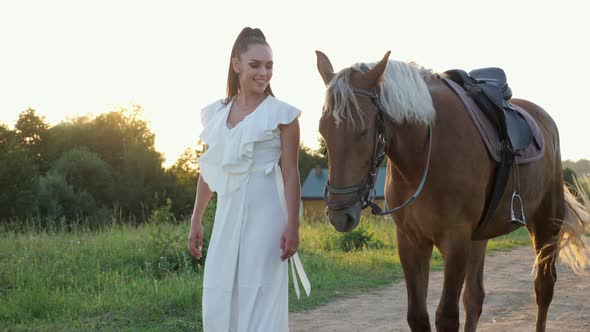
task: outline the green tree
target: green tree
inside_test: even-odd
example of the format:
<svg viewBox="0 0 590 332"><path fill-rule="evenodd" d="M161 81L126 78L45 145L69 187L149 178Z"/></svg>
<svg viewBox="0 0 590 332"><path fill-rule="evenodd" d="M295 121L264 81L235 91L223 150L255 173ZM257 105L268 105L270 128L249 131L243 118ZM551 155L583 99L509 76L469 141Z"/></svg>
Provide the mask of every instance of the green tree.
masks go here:
<svg viewBox="0 0 590 332"><path fill-rule="evenodd" d="M93 125L92 127L93 119L89 116L80 116L73 118L67 119L54 126L50 127L47 134L47 143L45 151L47 163L51 165L62 156L62 154L75 148L85 147L94 152L101 154L96 149L92 149Z"/></svg>
<svg viewBox="0 0 590 332"><path fill-rule="evenodd" d="M30 150L38 167L42 170L46 168L44 151L46 142L49 125L46 122L44 117L37 115L35 109L29 108L20 114L15 126L16 137L20 145Z"/></svg>
<svg viewBox="0 0 590 332"><path fill-rule="evenodd" d="M590 160L582 159L579 160L575 162L569 160L563 161L563 168L569 168L573 171L578 175L583 176L581 177L590 175Z"/></svg>
<svg viewBox="0 0 590 332"><path fill-rule="evenodd" d="M7 152L10 146L14 144L15 135L14 131L10 130L6 125L2 124L0 124L0 153Z"/></svg>
<svg viewBox="0 0 590 332"><path fill-rule="evenodd" d="M198 159L200 154L199 150L195 148L189 147L184 150L175 163L171 166L169 170L175 177L178 184L184 187L190 187L195 186L199 173Z"/></svg>
<svg viewBox="0 0 590 332"><path fill-rule="evenodd" d="M109 165L102 161L98 155L83 147L73 149L64 153L58 160L54 162L47 174L41 177L39 183L40 211L42 215L54 218L64 216L71 222L80 217L96 216L100 213L105 213L113 205L112 193L114 182Z"/></svg>
<svg viewBox="0 0 590 332"><path fill-rule="evenodd" d="M71 222L79 217L92 216L97 214L98 208L95 200L87 191L81 190L77 190L71 185L67 181L63 175L54 172L50 172L39 179L39 206L41 214L48 217L56 218L64 216Z"/></svg>
<svg viewBox="0 0 590 332"><path fill-rule="evenodd" d="M568 184L573 187L575 187L575 181L577 181L577 176L576 174L571 168L567 167L563 170L563 178L564 182Z"/></svg>
<svg viewBox="0 0 590 332"><path fill-rule="evenodd" d="M118 205L126 215L132 214L145 222L149 214L148 207L152 208L164 203L163 198L167 195L166 190L174 187L173 178L162 168L163 156L155 148L155 135L151 131L147 122L142 117L142 108L138 105L133 105L128 108L119 108L113 111L93 117L86 116L69 119L49 129L48 159L53 163L60 159L63 154L73 149L83 147L94 153L109 166L110 171L113 181L113 185L109 199L105 199L95 196L100 206L108 201L109 206ZM88 189L90 194L95 195L94 189Z"/></svg>
<svg viewBox="0 0 590 332"><path fill-rule="evenodd" d="M192 211L193 203L196 190L197 182L199 175L198 159L202 153L202 145L200 141L197 148L190 147L186 148L176 161L167 171L173 179L173 183L167 190L167 195L172 198L173 205L172 206L176 214L183 215L189 215Z"/></svg>
<svg viewBox="0 0 590 332"><path fill-rule="evenodd" d="M97 154L90 151L83 146L82 148L75 148L63 154L51 167L50 172L62 176L68 185L70 185L77 192L86 192L94 198L100 205L110 206L112 203L112 195L114 182L110 166L100 158Z"/></svg>
<svg viewBox="0 0 590 332"><path fill-rule="evenodd" d="M166 174L162 165L163 159L160 153L152 149L148 149L140 142L127 144L124 151L122 168L116 176L116 184L115 191L118 195L118 202L126 209L132 212L137 216L141 216L142 221L147 221L146 207L156 207L164 202L166 182Z"/></svg>
<svg viewBox="0 0 590 332"><path fill-rule="evenodd" d="M17 145L3 144L2 151L0 151L0 219L6 219L12 217L24 217L37 215L37 194L38 170L33 157L29 151Z"/></svg>
<svg viewBox="0 0 590 332"><path fill-rule="evenodd" d="M90 128L91 137L89 139L90 150L94 151L112 167L115 180L114 196L116 202L126 211L140 218L141 221L146 221L148 217L148 208L152 208L164 203L165 192L169 179L162 165L164 158L155 148L155 136L151 131L147 122L142 119L142 108L138 105L134 105L130 108L119 108L118 110L97 116L92 122Z"/></svg>
<svg viewBox="0 0 590 332"><path fill-rule="evenodd" d="M578 188L581 189L582 193L587 196L590 196L590 184L587 176L578 177L575 171L568 167L565 167L563 171L563 177L564 183L568 185L571 191L572 190L575 195L579 195L581 194L578 190ZM580 198L579 198L580 202L584 201Z"/></svg>
<svg viewBox="0 0 590 332"><path fill-rule="evenodd" d="M320 165L322 168L327 167L327 158L323 155L322 155L320 150L315 151L308 147L301 144L299 148L299 170L302 182L309 173L316 165Z"/></svg>

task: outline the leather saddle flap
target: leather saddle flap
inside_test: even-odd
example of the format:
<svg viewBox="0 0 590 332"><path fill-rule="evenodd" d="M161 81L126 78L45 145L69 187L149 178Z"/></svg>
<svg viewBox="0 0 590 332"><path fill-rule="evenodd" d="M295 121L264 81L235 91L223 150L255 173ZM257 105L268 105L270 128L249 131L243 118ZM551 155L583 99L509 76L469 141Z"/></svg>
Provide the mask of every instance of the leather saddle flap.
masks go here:
<svg viewBox="0 0 590 332"><path fill-rule="evenodd" d="M449 86L460 99L465 106L471 118L479 132L482 139L491 157L497 162L501 162L502 145L497 128L468 95L465 90L452 80L442 77L443 81ZM526 147L519 151L516 160L518 164L522 164L535 161L540 159L544 152L544 140L541 132L536 122L526 111L514 104L510 104L513 111L516 112L525 119L532 132L532 139Z"/></svg>

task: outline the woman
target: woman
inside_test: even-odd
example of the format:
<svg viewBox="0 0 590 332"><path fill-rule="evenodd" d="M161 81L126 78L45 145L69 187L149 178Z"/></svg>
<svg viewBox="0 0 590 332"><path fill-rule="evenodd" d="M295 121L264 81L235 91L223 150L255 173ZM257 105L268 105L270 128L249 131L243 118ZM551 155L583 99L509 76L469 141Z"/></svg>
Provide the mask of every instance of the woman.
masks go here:
<svg viewBox="0 0 590 332"><path fill-rule="evenodd" d="M200 174L188 241L188 246L192 255L200 258L203 239L201 217L213 192L217 192L217 208L204 271L203 296L203 323L205 331L288 331L288 270L287 259L291 261L292 273L298 297L299 291L295 273L295 266L308 295L311 288L296 252L299 242L299 216L300 182L298 168L299 128L299 110L275 98L269 84L273 70L272 51L260 29L244 28L233 45L229 67L226 98L211 104L202 110L201 119L204 128L200 135L208 150L199 158ZM278 164L281 157L282 171Z"/></svg>

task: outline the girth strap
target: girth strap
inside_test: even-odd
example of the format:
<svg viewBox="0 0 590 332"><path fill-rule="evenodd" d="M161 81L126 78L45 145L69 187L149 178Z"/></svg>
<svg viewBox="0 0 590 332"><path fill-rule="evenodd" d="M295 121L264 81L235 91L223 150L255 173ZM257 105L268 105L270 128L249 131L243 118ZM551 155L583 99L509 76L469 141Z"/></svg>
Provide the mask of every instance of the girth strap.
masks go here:
<svg viewBox="0 0 590 332"><path fill-rule="evenodd" d="M477 227L472 234L472 238L478 238L480 233L484 230L489 223L500 202L505 190L513 160L514 156L512 152L506 147L506 141L503 145L504 147L502 153L502 160L496 169L493 179L494 179L493 187L484 209L484 213Z"/></svg>

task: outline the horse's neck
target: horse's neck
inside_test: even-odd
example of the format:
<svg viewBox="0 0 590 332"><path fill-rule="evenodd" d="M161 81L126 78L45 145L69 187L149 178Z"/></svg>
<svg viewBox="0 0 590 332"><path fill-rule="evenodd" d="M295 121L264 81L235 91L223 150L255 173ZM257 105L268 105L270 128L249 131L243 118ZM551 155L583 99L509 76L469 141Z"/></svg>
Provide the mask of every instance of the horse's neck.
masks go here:
<svg viewBox="0 0 590 332"><path fill-rule="evenodd" d="M386 122L387 144L387 155L394 167L394 172L399 172L401 176L409 182L419 182L422 176L422 173L426 163L429 145L428 128L423 125L409 124L407 123L397 124L388 119Z"/></svg>

